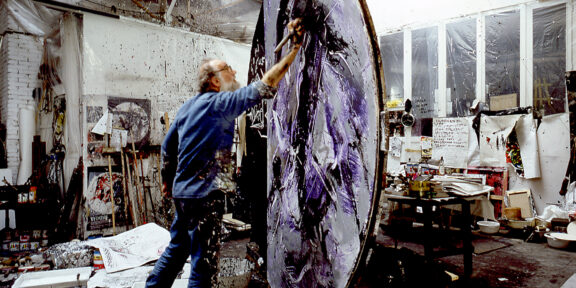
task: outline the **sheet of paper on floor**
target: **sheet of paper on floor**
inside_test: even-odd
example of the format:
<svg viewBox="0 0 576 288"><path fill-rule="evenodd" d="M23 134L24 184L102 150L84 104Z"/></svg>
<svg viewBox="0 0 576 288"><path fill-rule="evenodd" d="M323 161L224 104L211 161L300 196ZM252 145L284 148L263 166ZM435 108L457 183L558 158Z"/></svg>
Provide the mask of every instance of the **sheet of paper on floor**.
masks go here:
<svg viewBox="0 0 576 288"><path fill-rule="evenodd" d="M110 288L119 288L132 287L134 283L141 282L145 282L148 275L154 267L152 266L141 266L134 268L125 270L113 273L108 273L103 269L97 271L88 281L87 286L89 288L105 287Z"/></svg>
<svg viewBox="0 0 576 288"><path fill-rule="evenodd" d="M154 223L149 223L112 237L100 238L88 241L87 244L99 249L102 255L105 268L108 273L115 272L140 266L147 263L158 259L168 245L170 240L170 236L169 231Z"/></svg>

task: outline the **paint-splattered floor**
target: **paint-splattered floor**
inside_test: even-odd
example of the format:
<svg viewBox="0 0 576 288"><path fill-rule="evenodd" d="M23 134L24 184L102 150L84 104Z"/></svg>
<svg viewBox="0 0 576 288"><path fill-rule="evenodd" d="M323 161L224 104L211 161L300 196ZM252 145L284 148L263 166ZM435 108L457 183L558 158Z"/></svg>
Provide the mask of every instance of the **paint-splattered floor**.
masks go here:
<svg viewBox="0 0 576 288"><path fill-rule="evenodd" d="M561 287L576 271L576 244L564 250L552 248L548 246L545 239L536 239L526 242L529 235L519 232L504 236L499 234L493 235L485 235L474 231L473 240L475 251L473 258L473 272L470 280L466 281L462 280L463 270L463 255L457 255L440 258L435 261L442 270L448 271L460 276L460 280L449 285L449 287ZM419 255L423 255L423 248L417 240L404 237L397 237L398 241L397 248L405 247ZM378 246L394 248L394 239L387 235L385 231L381 230L376 241ZM429 283L430 279L422 278L423 283Z"/></svg>
<svg viewBox="0 0 576 288"><path fill-rule="evenodd" d="M354 287L473 287L561 287L572 275L576 274L576 245L565 250L552 248L547 245L545 240L525 242L526 235L521 233L510 235L485 235L478 233L474 233L474 240L476 252L473 256L473 273L471 279L467 281L462 280L463 270L463 258L461 254L437 259L434 266L426 266L422 261L423 249L416 239L409 237L397 237L397 248L394 248L394 239L387 235L385 230L381 229L376 240L376 248L369 266L359 270L360 279ZM240 237L223 243L222 254L241 258L246 252L246 245L250 239ZM247 287L266 287L260 278L252 277ZM448 271L459 276L460 280L453 282L443 275L441 271ZM403 264L403 276L399 276L397 265L399 258Z"/></svg>

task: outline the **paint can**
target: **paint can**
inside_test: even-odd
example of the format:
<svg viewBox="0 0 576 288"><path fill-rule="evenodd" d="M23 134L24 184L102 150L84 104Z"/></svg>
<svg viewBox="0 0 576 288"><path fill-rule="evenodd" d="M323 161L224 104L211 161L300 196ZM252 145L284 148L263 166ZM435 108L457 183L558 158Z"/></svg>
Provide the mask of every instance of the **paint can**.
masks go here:
<svg viewBox="0 0 576 288"><path fill-rule="evenodd" d="M37 188L36 186L31 186L28 193L28 202L31 203L36 203L36 198L37 192L36 194Z"/></svg>
<svg viewBox="0 0 576 288"><path fill-rule="evenodd" d="M94 259L93 270L96 271L97 271L105 268L102 256L99 250L97 248L95 251L94 249L93 261Z"/></svg>
<svg viewBox="0 0 576 288"><path fill-rule="evenodd" d="M10 241L10 245L9 248L10 252L19 252L20 246L20 245L19 241L12 241L11 243Z"/></svg>
<svg viewBox="0 0 576 288"><path fill-rule="evenodd" d="M41 247L47 247L49 243L48 232L48 230L42 230L41 238L42 238L41 242L40 242Z"/></svg>
<svg viewBox="0 0 576 288"><path fill-rule="evenodd" d="M2 251L10 251L10 241L8 240L9 241L4 240L2 243Z"/></svg>
<svg viewBox="0 0 576 288"><path fill-rule="evenodd" d="M18 203L21 204L28 203L28 197L29 193L27 192L22 192L24 193L19 193L18 196Z"/></svg>
<svg viewBox="0 0 576 288"><path fill-rule="evenodd" d="M20 242L20 251L26 251L30 250L30 242Z"/></svg>
<svg viewBox="0 0 576 288"><path fill-rule="evenodd" d="M30 250L37 251L35 250L39 249L40 245L40 242L36 241L32 241L31 243L30 241Z"/></svg>

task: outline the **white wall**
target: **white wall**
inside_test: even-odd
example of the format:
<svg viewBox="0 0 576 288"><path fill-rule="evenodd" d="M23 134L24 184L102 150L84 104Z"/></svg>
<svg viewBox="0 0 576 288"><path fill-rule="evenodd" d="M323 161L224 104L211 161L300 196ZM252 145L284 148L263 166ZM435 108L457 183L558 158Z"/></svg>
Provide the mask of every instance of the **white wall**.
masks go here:
<svg viewBox="0 0 576 288"><path fill-rule="evenodd" d="M84 52L83 92L86 105L105 105L106 96L146 99L150 99L152 106L152 125L151 144L160 144L163 138L162 127L159 119L167 111L172 119L180 105L196 93L196 72L201 60L208 57L224 59L237 71L236 77L241 84L246 84L250 52L250 46L219 38L198 34L124 18L118 20L86 13L84 17Z"/></svg>

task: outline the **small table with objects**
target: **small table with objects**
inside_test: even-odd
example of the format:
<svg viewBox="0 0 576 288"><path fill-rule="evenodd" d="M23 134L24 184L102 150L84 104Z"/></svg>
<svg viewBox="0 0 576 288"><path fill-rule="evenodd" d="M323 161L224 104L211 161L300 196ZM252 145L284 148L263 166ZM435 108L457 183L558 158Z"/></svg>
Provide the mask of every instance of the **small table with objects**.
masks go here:
<svg viewBox="0 0 576 288"><path fill-rule="evenodd" d="M432 263L433 259L452 255L463 254L464 262L464 277L469 278L472 273L472 256L473 250L471 229L472 219L470 209L470 201L474 201L474 197L470 198L453 196L449 197L433 198L424 198L389 194L385 194L386 200L408 205L412 207L422 207L423 236L424 256L428 263ZM448 251L435 251L434 246L434 236L436 235L433 226L433 214L434 210L446 205L460 205L463 218L461 222L460 229L461 233L458 233L462 241L462 248L455 248Z"/></svg>

